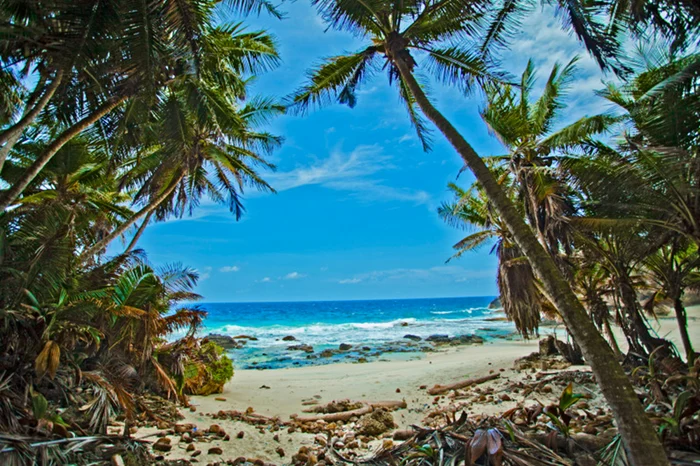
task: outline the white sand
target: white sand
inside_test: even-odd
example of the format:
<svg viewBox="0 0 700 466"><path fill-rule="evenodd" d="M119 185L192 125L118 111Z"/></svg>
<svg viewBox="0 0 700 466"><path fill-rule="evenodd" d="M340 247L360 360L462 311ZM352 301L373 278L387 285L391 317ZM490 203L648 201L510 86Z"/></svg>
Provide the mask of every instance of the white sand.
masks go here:
<svg viewBox="0 0 700 466"><path fill-rule="evenodd" d="M197 443L203 454L196 459L203 463L232 459L242 456L261 459L278 464L288 462L301 445L311 445L314 436L310 434L279 432L279 442L273 440L273 434L266 431L260 432L254 427L238 421L215 421L205 414L231 410L245 411L249 406L259 413L287 420L292 413L302 414L302 401L315 397L322 403L343 399L377 401L406 399L409 408L393 412L400 429L420 422L435 398L418 388L423 385L432 386L484 375L503 369L500 383L522 376L511 369L515 359L525 356L538 349L537 341L494 339L483 345L461 346L434 353L427 353L420 360L402 360L380 361L360 364L344 363L298 368L267 370L237 370L221 395L205 397L192 397L191 401L197 408L195 414L184 410L185 420L203 429L215 423L224 428L232 437L230 441L214 440L210 445ZM655 331L677 344L682 354L675 318L671 315L652 322ZM700 306L688 307L691 340L700 342ZM470 411L477 412L509 409L511 403L470 406ZM184 444L176 444L167 458L188 458ZM224 451L223 455L207 455L207 448L219 445ZM287 455L282 459L275 450L281 446ZM244 431L244 439L236 439L236 433ZM563 333L562 327L555 332L561 337ZM619 344L624 347L624 338L619 338ZM227 401L216 401L216 397L223 397ZM141 434L150 433L144 429Z"/></svg>

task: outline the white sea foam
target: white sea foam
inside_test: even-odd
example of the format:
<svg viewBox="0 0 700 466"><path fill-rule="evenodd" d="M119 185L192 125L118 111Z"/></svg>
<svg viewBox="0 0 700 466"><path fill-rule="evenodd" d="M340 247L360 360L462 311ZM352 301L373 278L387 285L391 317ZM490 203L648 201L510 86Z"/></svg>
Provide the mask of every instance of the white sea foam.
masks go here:
<svg viewBox="0 0 700 466"><path fill-rule="evenodd" d="M471 308L469 309L458 310L448 311L430 311L430 314L439 315L461 314L472 314L475 309Z"/></svg>
<svg viewBox="0 0 700 466"><path fill-rule="evenodd" d="M218 327L207 327L206 322L201 334L216 333L232 336L247 335L256 337L258 341L250 341L246 346L259 348L288 346L295 343L282 340L284 336L294 336L297 341L315 346L322 345L337 345L341 343L356 344L378 344L386 342L402 340L405 334L415 335L424 339L433 334L445 334L452 336L473 334L482 328L507 331L512 329L512 324L504 322L494 322L486 321L482 318L454 318L443 317L427 320L418 320L414 318L398 319L385 322L318 323L302 326L276 325L256 327L249 327L234 325L225 325ZM470 309L459 311L461 315L470 314ZM437 315L449 315L447 313Z"/></svg>

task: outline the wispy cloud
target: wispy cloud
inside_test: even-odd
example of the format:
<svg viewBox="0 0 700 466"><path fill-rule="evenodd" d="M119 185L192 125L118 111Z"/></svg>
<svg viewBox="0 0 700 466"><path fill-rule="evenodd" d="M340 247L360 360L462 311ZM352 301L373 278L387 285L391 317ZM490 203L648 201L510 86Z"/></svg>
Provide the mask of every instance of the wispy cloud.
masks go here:
<svg viewBox="0 0 700 466"><path fill-rule="evenodd" d="M314 160L311 164L299 167L287 172L273 174L268 177L271 184L279 191L283 191L310 185L322 186L329 189L347 191L360 198L373 201L380 200L386 201L391 200L412 202L418 204L427 204L430 200L430 195L424 191L401 187L387 186L383 180L375 177L381 172L397 168L391 162L392 158L384 153L382 147L375 145L360 145L348 153L338 149L333 150L327 158L319 160Z"/></svg>
<svg viewBox="0 0 700 466"><path fill-rule="evenodd" d="M234 265L235 266L226 266L219 268L219 271L225 273L236 272L240 271L240 268L239 267Z"/></svg>
<svg viewBox="0 0 700 466"><path fill-rule="evenodd" d="M437 266L429 268L397 268L393 269L372 271L364 273L358 274L352 277L339 280L338 284L356 284L366 282L385 282L398 281L409 282L413 281L428 282L438 280L442 281L463 282L475 279L489 277L493 276L493 270L468 270L458 266Z"/></svg>
<svg viewBox="0 0 700 466"><path fill-rule="evenodd" d="M597 63L588 53L576 37L563 27L561 21L556 15L553 7L546 7L534 11L524 20L519 33L512 41L508 51L504 54L503 61L511 72L518 75L524 70L528 59L532 59L538 70L538 89L542 88L553 66L557 63L563 66L575 56L579 57L575 78L571 84L567 102L569 107L565 114L568 120L578 119L586 114L599 113L609 109L610 105L603 99L595 95L594 91L603 88L602 81L616 81L615 75L603 74Z"/></svg>
<svg viewBox="0 0 700 466"><path fill-rule="evenodd" d="M268 283L272 281L270 277L265 277L260 280L259 281L259 282L264 283Z"/></svg>
<svg viewBox="0 0 700 466"><path fill-rule="evenodd" d="M343 279L338 281L339 284L354 284L362 282L362 279L358 278L351 278L347 279Z"/></svg>
<svg viewBox="0 0 700 466"><path fill-rule="evenodd" d="M211 275L212 267L209 266L205 267L200 271L198 270L194 270L199 273L199 282L209 279Z"/></svg>
<svg viewBox="0 0 700 466"><path fill-rule="evenodd" d="M294 271L294 272L289 273L282 278L286 280L291 280L300 279L306 277L306 275L305 274L301 274L298 272Z"/></svg>

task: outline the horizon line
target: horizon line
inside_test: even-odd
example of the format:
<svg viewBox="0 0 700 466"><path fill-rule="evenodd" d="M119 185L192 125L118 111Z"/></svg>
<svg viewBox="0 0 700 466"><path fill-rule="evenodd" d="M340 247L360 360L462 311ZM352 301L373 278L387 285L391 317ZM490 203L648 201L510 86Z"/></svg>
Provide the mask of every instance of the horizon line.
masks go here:
<svg viewBox="0 0 700 466"><path fill-rule="evenodd" d="M375 298L369 299L365 298L359 299L329 299L307 300L285 300L263 301L193 301L192 304L269 304L292 303L313 303L336 302L350 302L373 301L388 301L411 300L449 299L480 298L498 298L501 296L495 295L481 295L473 296L449 296L431 297L409 298Z"/></svg>

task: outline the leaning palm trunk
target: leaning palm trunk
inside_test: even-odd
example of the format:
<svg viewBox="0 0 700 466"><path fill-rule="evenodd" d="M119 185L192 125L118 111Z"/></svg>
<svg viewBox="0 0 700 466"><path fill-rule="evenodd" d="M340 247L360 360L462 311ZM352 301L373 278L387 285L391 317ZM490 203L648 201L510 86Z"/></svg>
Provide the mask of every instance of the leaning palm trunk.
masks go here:
<svg viewBox="0 0 700 466"><path fill-rule="evenodd" d="M638 355L645 358L654 353L660 356L665 357L673 355L674 351L668 341L655 337L650 333L648 325L641 313L636 294L629 278L622 276L617 281L618 288L624 308L627 325L622 326L627 335L628 341L634 342L634 346L629 349L632 351L642 352Z"/></svg>
<svg viewBox="0 0 700 466"><path fill-rule="evenodd" d="M0 135L0 144L4 144L0 150L0 174L6 159L10 152L21 136L23 132L37 117L46 106L59 86L62 80L63 74L59 72L40 98L39 98L44 81L42 78L37 85L37 90L27 103L27 107L24 114L20 120L1 134Z"/></svg>
<svg viewBox="0 0 700 466"><path fill-rule="evenodd" d="M160 196L150 202L143 208L105 237L90 248L83 252L79 258L79 262L84 261L100 253L115 239L122 235L140 219L145 216L150 214L168 198L173 192L179 183L184 177L184 173L181 172ZM143 226L147 224L146 219Z"/></svg>
<svg viewBox="0 0 700 466"><path fill-rule="evenodd" d="M687 362L689 366L693 366L696 355L689 337L687 325L687 316L685 308L680 297L676 297L674 300L674 308L681 338L687 358Z"/></svg>
<svg viewBox="0 0 700 466"><path fill-rule="evenodd" d="M125 250L122 254L127 254L132 251L135 247L146 228L151 218L154 213L154 210L151 210L146 216L141 225L138 229L134 236Z"/></svg>
<svg viewBox="0 0 700 466"><path fill-rule="evenodd" d="M587 290L585 300L588 304L590 313L595 324L598 328L606 337L611 348L617 357L621 357L622 353L620 349L610 324L610 311L607 305L595 289Z"/></svg>
<svg viewBox="0 0 700 466"><path fill-rule="evenodd" d="M491 172L476 152L454 127L430 102L412 73L412 67L401 53L394 54L389 51L402 79L412 94L424 115L433 122L460 155L484 190L499 216L508 228L516 243L528 259L548 295L561 314L568 328L580 346L585 358L591 366L603 393L613 412L629 458L634 465L668 465L667 457L652 425L645 413L629 380L612 351L600 334L550 256L545 250L505 194Z"/></svg>
<svg viewBox="0 0 700 466"><path fill-rule="evenodd" d="M109 99L105 102L93 112L67 129L45 149L43 153L28 167L22 175L2 197L0 200L0 215L18 198L44 167L64 145L109 113L120 104L126 100L127 96Z"/></svg>

